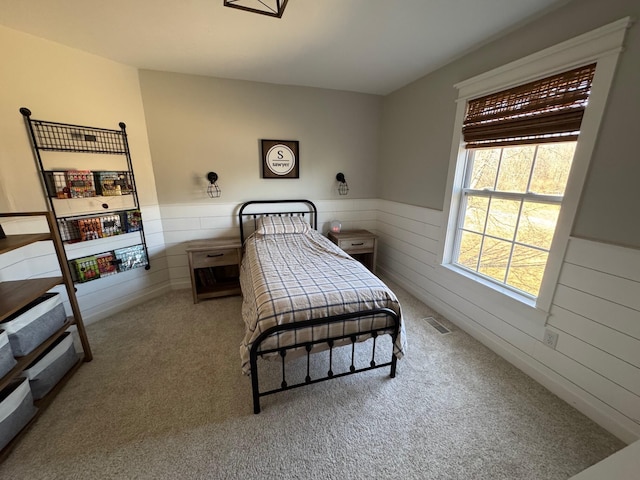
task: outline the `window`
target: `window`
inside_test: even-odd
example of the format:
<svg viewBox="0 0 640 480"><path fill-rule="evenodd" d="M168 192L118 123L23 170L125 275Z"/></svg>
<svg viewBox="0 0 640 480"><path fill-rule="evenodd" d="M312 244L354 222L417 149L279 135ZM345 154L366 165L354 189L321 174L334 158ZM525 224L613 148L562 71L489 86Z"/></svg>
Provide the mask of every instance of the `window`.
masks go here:
<svg viewBox="0 0 640 480"><path fill-rule="evenodd" d="M459 225L457 229L455 263L488 279L508 286L533 297L537 296L542 280L574 154L576 142L564 142L468 150Z"/></svg>
<svg viewBox="0 0 640 480"><path fill-rule="evenodd" d="M538 296L567 182L584 111L587 104L595 69L594 63L470 101L462 130L467 150L466 164L453 260L454 264L534 298Z"/></svg>
<svg viewBox="0 0 640 480"><path fill-rule="evenodd" d="M445 204L446 228L442 229L441 265L447 269L441 273L457 294L474 299L474 304L490 311L497 305L517 313L516 317L542 323L546 321L562 266L607 98L630 18L622 19L454 85L459 91Z"/></svg>

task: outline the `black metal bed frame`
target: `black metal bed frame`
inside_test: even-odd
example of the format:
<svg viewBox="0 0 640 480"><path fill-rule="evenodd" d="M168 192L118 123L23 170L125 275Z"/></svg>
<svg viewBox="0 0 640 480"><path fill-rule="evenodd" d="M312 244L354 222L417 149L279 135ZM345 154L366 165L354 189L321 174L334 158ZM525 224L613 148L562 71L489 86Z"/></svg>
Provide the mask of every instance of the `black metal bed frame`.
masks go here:
<svg viewBox="0 0 640 480"><path fill-rule="evenodd" d="M388 308L380 308L371 310L354 312L277 325L266 330L259 335L253 343L250 350L250 363L254 413L260 413L260 397L344 376L379 368L390 367L390 377L395 379L397 359L393 352L395 343L400 330L400 315ZM372 315L385 315L392 320L393 325L361 331L356 334L341 335L283 347L261 350L262 342L272 335L282 332L291 331L349 320ZM243 203L238 212L241 242L244 246L245 235L244 223L246 217L252 217L254 224L254 229L258 218L271 215L310 215L310 223L317 231L317 209L313 202L306 200L257 200ZM282 380L279 388L269 390L261 392L259 386L257 361L259 357L268 354L277 354L281 359ZM286 379L285 360L287 351L304 347L306 354L307 373L304 382L289 384ZM310 356L315 345L326 344L329 350L329 363L327 375L323 377L311 378L310 371ZM336 343L342 340L347 340L351 345L351 364L348 371L337 374L333 372L333 349ZM368 368L355 368L355 344L360 336L365 335L369 338L373 338L371 356ZM304 204L308 206L308 211L280 211L256 212L244 213L248 206L256 204ZM383 334L390 334L392 340L390 362L376 363L375 354L377 337Z"/></svg>
<svg viewBox="0 0 640 480"><path fill-rule="evenodd" d="M314 203L308 200L302 199L297 200L293 199L287 200L255 200L246 202L241 205L238 214L241 244L244 245L245 238L245 217L252 217L255 230L257 220L261 217L270 215L279 216L293 216L297 215L302 216L310 215L309 223L317 231L317 208ZM253 205L261 205L265 205L292 204L307 205L307 210L291 211L282 211L254 212L244 213L245 209Z"/></svg>

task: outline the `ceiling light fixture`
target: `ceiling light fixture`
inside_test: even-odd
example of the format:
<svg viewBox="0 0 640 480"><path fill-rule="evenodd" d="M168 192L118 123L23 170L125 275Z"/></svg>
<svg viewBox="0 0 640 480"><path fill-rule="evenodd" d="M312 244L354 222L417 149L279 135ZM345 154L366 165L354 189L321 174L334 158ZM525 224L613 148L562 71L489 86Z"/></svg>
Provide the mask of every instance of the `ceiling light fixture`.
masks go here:
<svg viewBox="0 0 640 480"><path fill-rule="evenodd" d="M235 8L268 16L281 18L287 4L288 0L224 0L224 6Z"/></svg>

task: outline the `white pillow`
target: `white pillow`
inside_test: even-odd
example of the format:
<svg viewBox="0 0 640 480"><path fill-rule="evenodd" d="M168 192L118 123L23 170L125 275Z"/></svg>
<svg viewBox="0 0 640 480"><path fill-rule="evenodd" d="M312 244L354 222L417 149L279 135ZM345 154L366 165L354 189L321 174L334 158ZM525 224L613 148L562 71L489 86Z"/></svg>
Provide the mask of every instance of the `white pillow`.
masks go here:
<svg viewBox="0 0 640 480"><path fill-rule="evenodd" d="M306 233L311 229L310 225L299 216L280 216L274 215L270 216L260 217L257 221L257 227L255 233L263 235L276 234L295 234Z"/></svg>

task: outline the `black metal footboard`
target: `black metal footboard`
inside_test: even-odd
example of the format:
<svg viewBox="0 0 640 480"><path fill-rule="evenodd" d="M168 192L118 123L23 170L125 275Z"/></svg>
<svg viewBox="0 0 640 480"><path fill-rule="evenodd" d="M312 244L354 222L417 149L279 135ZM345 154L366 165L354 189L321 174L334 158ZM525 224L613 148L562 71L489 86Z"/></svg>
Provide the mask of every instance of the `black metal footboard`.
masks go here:
<svg viewBox="0 0 640 480"><path fill-rule="evenodd" d="M388 308L380 308L361 312L348 313L333 316L285 324L277 325L263 332L253 343L250 350L250 362L253 396L254 414L260 413L260 397L344 376L379 368L390 366L390 377L395 378L397 358L394 354L394 346L400 330L400 315ZM277 348L262 350L260 348L262 342L273 334L321 325L326 325L372 315L385 315L393 320L393 325L359 331L356 333L295 344ZM282 377L281 388L260 392L259 387L257 361L259 356L276 353L281 357L282 369ZM307 374L304 382L290 385L286 382L285 361L287 351L297 348L305 348L307 358ZM329 349L329 365L327 376L312 379L310 375L310 357L313 346L320 344L327 344ZM332 371L333 350L335 342L349 338L351 345L351 365L348 372L336 374ZM355 347L358 337L367 335L373 338L372 355L369 367L363 368L356 368L354 364ZM377 364L375 360L376 338L382 334L389 334L392 338L391 357L389 362ZM347 348L346 344L340 348Z"/></svg>

